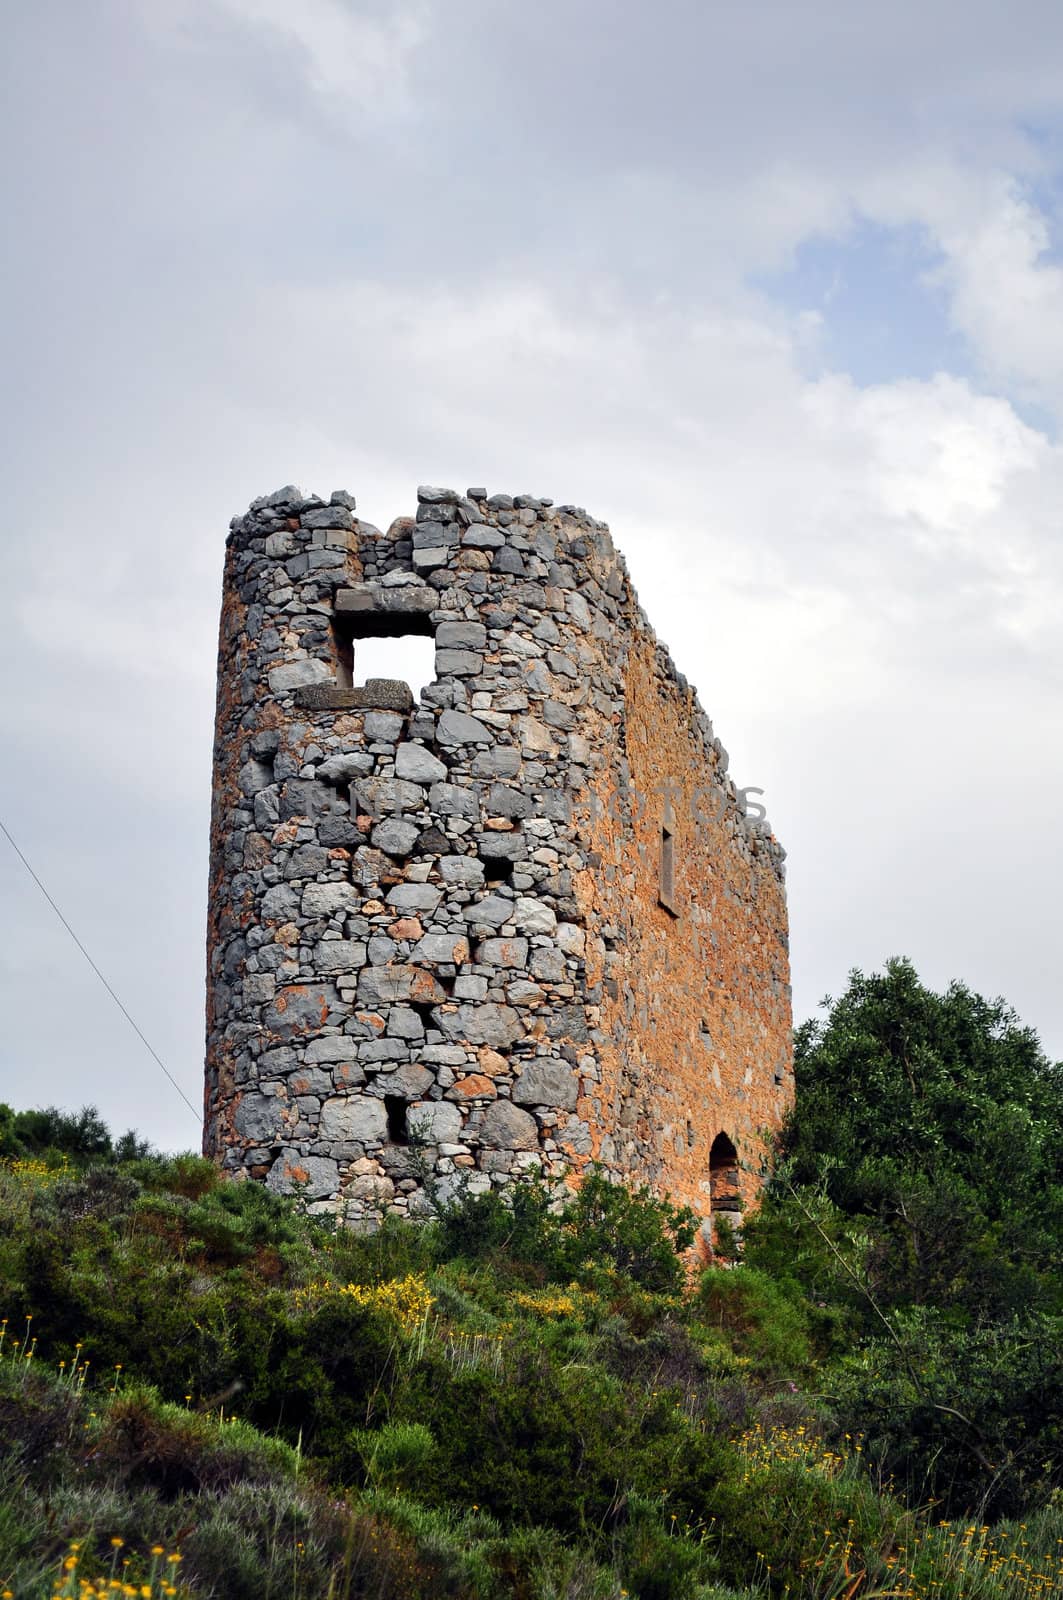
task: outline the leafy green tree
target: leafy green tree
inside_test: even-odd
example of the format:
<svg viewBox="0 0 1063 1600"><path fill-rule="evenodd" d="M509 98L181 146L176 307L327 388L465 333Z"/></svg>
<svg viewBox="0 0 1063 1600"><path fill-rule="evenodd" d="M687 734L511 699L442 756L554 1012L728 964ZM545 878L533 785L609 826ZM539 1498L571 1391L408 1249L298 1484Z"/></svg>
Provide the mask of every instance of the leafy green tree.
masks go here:
<svg viewBox="0 0 1063 1600"><path fill-rule="evenodd" d="M988 1001L956 982L940 995L922 985L910 961L894 960L879 974L852 973L847 991L822 1020L803 1024L796 1037L796 1105L781 1140L781 1158L764 1204L747 1229L746 1263L803 1292L823 1319L809 1328L830 1365L823 1378L847 1430L867 1434L869 1454L918 1501L934 1494L955 1511L1020 1511L1043 1500L1063 1478L1063 1392L1055 1350L1063 1340L1063 1068L1047 1059L1036 1036L1002 1000Z"/></svg>
<svg viewBox="0 0 1063 1600"><path fill-rule="evenodd" d="M782 1140L789 1180L796 1185L817 1186L846 1214L874 1217L880 1224L872 1268L882 1292L898 1303L953 1303L974 1310L999 1311L1029 1303L1060 1304L1059 1242L1063 1227L1063 1066L1049 1062L1036 1036L1001 999L988 1001L957 982L938 995L921 983L910 961L897 958L880 974L852 973L848 990L823 1019L804 1023L795 1039L796 1106Z"/></svg>

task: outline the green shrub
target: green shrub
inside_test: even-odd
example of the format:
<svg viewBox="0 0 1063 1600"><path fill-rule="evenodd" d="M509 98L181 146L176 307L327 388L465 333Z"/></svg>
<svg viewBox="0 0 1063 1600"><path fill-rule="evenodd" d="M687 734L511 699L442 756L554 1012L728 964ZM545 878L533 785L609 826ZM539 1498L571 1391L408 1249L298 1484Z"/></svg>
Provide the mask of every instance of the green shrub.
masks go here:
<svg viewBox="0 0 1063 1600"><path fill-rule="evenodd" d="M797 1376L807 1369L810 1359L807 1312L801 1300L790 1295L780 1284L755 1268L743 1266L731 1269L711 1268L701 1276L697 1297L698 1308L710 1327L726 1335L731 1347L749 1362L755 1371L766 1377Z"/></svg>
<svg viewBox="0 0 1063 1600"><path fill-rule="evenodd" d="M392 1421L375 1430L358 1429L351 1432L349 1440L361 1463L366 1482L372 1487L391 1491L416 1490L417 1479L436 1451L436 1443L430 1429L420 1422Z"/></svg>

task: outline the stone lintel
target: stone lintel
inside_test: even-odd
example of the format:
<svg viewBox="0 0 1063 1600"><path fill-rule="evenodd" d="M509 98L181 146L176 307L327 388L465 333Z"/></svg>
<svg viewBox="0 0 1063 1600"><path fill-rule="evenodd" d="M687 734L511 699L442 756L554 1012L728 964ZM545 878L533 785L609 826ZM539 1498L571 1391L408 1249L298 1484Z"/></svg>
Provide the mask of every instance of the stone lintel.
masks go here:
<svg viewBox="0 0 1063 1600"><path fill-rule="evenodd" d="M300 709L322 711L336 711L374 709L408 712L413 708L413 697L409 686L400 680L371 679L363 686L343 688L330 685L312 685L296 690L293 696L295 704Z"/></svg>
<svg viewBox="0 0 1063 1600"><path fill-rule="evenodd" d="M338 589L333 600L336 616L362 617L369 613L381 613L422 617L432 612L440 601L435 590L411 585L392 588L374 584L366 584Z"/></svg>

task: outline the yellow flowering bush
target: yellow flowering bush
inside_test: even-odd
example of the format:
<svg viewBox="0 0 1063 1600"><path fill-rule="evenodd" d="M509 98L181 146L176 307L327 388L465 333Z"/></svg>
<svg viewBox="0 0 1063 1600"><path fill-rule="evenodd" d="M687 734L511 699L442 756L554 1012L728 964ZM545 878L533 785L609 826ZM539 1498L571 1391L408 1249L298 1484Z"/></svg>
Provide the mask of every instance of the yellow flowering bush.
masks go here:
<svg viewBox="0 0 1063 1600"><path fill-rule="evenodd" d="M522 1309L543 1317L564 1316L576 1315L577 1308L576 1299L573 1294L551 1289L543 1290L517 1293L513 1297L514 1303Z"/></svg>
<svg viewBox="0 0 1063 1600"><path fill-rule="evenodd" d="M80 1542L71 1543L53 1580L52 1600L100 1600L104 1597L135 1596L143 1600L162 1600L189 1594L187 1588L175 1582L178 1566L183 1559L179 1551L168 1552L161 1544L152 1545L150 1552L150 1566L146 1576L135 1581L129 1579L129 1559L119 1559L124 1543L121 1538L112 1538L109 1572L89 1578L80 1573L82 1546ZM3 1595L15 1600L12 1590L5 1590Z"/></svg>
<svg viewBox="0 0 1063 1600"><path fill-rule="evenodd" d="M33 1184L52 1184L70 1171L69 1164L66 1160L53 1164L37 1158L11 1158L0 1161L0 1171L18 1181Z"/></svg>
<svg viewBox="0 0 1063 1600"><path fill-rule="evenodd" d="M781 1463L797 1464L829 1478L837 1477L846 1465L847 1457L825 1447L822 1441L803 1426L765 1428L758 1423L741 1434L736 1442L745 1462L744 1482L753 1474L766 1471ZM862 1447L858 1442L855 1453L860 1454Z"/></svg>
<svg viewBox="0 0 1063 1600"><path fill-rule="evenodd" d="M423 1326L434 1304L434 1298L422 1273L409 1273L404 1277L369 1286L353 1284L338 1285L327 1279L315 1281L295 1291L296 1302L304 1309L312 1309L331 1296L345 1296L361 1308L388 1317L402 1333L411 1334Z"/></svg>

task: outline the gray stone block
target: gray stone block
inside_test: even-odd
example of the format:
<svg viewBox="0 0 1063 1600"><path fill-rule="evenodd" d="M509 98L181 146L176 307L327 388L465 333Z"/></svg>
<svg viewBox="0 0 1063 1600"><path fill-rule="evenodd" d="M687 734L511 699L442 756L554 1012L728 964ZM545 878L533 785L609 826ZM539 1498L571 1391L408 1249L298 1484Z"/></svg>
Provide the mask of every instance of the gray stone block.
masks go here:
<svg viewBox="0 0 1063 1600"><path fill-rule="evenodd" d="M300 688L323 684L333 676L326 662L314 659L303 659L274 667L267 675L271 693L280 694Z"/></svg>
<svg viewBox="0 0 1063 1600"><path fill-rule="evenodd" d="M267 1186L276 1193L284 1195L300 1194L308 1200L327 1198L336 1194L339 1187L339 1170L336 1160L318 1156L303 1156L294 1150L283 1150L274 1163L267 1178Z"/></svg>
<svg viewBox="0 0 1063 1600"><path fill-rule="evenodd" d="M482 623L461 621L462 622L443 622L437 627L435 637L437 650L446 649L464 650L481 652L485 649L487 641L487 630Z"/></svg>
<svg viewBox="0 0 1063 1600"><path fill-rule="evenodd" d="M432 1018L445 1037L464 1039L475 1045L486 1045L496 1049L508 1047L524 1036L524 1025L519 1013L511 1007L488 1002L483 1004L461 1003L455 1011L435 1011Z"/></svg>
<svg viewBox="0 0 1063 1600"><path fill-rule="evenodd" d="M344 882L311 883L303 890L300 906L302 916L307 919L330 918L357 912L361 902L361 896L351 883Z"/></svg>
<svg viewBox="0 0 1063 1600"><path fill-rule="evenodd" d="M438 865L439 874L446 885L474 889L482 887L485 875L482 863L476 857L456 855L444 855L439 858Z"/></svg>
<svg viewBox="0 0 1063 1600"><path fill-rule="evenodd" d="M476 959L479 964L508 968L524 968L527 964L529 947L527 938L493 938L484 940L476 949Z"/></svg>
<svg viewBox="0 0 1063 1600"><path fill-rule="evenodd" d="M323 1104L318 1132L322 1139L374 1143L382 1142L387 1136L387 1117L381 1101L367 1095L334 1096Z"/></svg>
<svg viewBox="0 0 1063 1600"><path fill-rule="evenodd" d="M416 825L406 820L390 816L381 822L372 830L371 841L373 846L395 857L403 857L409 854L418 839L420 831Z"/></svg>
<svg viewBox="0 0 1063 1600"><path fill-rule="evenodd" d="M430 915L436 910L442 898L442 891L432 884L409 882L397 885L387 893L387 903L403 914Z"/></svg>
<svg viewBox="0 0 1063 1600"><path fill-rule="evenodd" d="M479 1131L480 1144L489 1149L520 1150L535 1150L538 1146L538 1128L534 1117L509 1101L498 1100L491 1103L484 1112Z"/></svg>
<svg viewBox="0 0 1063 1600"><path fill-rule="evenodd" d="M483 669L483 656L466 650L448 649L436 649L435 668L437 677L441 678L449 676L478 676Z"/></svg>
<svg viewBox="0 0 1063 1600"><path fill-rule="evenodd" d="M354 972L364 967L367 957L367 944L363 941L337 939L320 941L315 948L314 959L316 970L323 974L333 974Z"/></svg>
<svg viewBox="0 0 1063 1600"><path fill-rule="evenodd" d="M579 1085L575 1074L563 1061L535 1059L525 1065L511 1092L514 1103L538 1105L567 1110L575 1109Z"/></svg>
<svg viewBox="0 0 1063 1600"><path fill-rule="evenodd" d="M366 1092L380 1098L393 1095L411 1101L421 1099L434 1084L433 1074L420 1064L406 1063L390 1072L377 1075Z"/></svg>
<svg viewBox="0 0 1063 1600"><path fill-rule="evenodd" d="M399 745L396 751L396 775L400 778L420 784L434 784L446 779L448 772L446 765L437 757L421 745L410 743L404 743Z"/></svg>
<svg viewBox="0 0 1063 1600"><path fill-rule="evenodd" d="M407 1115L407 1125L412 1136L428 1144L455 1143L460 1141L462 1130L462 1120L460 1111L456 1105L443 1101L418 1102L410 1108Z"/></svg>
<svg viewBox="0 0 1063 1600"><path fill-rule="evenodd" d="M533 813L534 804L531 798L518 790L502 784L497 783L492 785L485 799L485 808L489 815L515 820L526 818Z"/></svg>
<svg viewBox="0 0 1063 1600"><path fill-rule="evenodd" d="M444 817L458 817L470 820L479 819L479 802L475 793L456 784L435 783L429 791L429 803L433 811Z"/></svg>
<svg viewBox="0 0 1063 1600"><path fill-rule="evenodd" d="M298 891L285 884L271 886L263 896L260 915L263 921L281 924L291 921L299 915L300 901Z"/></svg>
<svg viewBox="0 0 1063 1600"><path fill-rule="evenodd" d="M495 895L488 895L463 908L461 915L464 920L470 923L493 927L498 927L512 919L514 907L513 901Z"/></svg>
<svg viewBox="0 0 1063 1600"><path fill-rule="evenodd" d="M549 934L555 931L557 923L556 914L551 908L533 897L518 896L513 912L513 921L519 932L527 934Z"/></svg>
<svg viewBox="0 0 1063 1600"><path fill-rule="evenodd" d="M235 1111L233 1120L235 1130L241 1137L262 1144L268 1144L276 1138L283 1125L283 1102L254 1092L241 1095Z"/></svg>
<svg viewBox="0 0 1063 1600"><path fill-rule="evenodd" d="M396 1002L416 1000L426 1003L434 1003L444 998L444 991L425 968L406 964L396 964L391 966L364 968L359 976L357 990L360 1003L371 1006L383 1006Z"/></svg>
<svg viewBox="0 0 1063 1600"><path fill-rule="evenodd" d="M424 1036L424 1025L418 1013L410 1007L400 1004L389 1007L387 1022L387 1032L389 1036L414 1041L421 1040Z"/></svg>
<svg viewBox="0 0 1063 1600"><path fill-rule="evenodd" d="M491 743L494 738L486 726L473 716L456 710L447 710L442 713L437 726L437 738L439 743L445 746L456 746L468 743Z"/></svg>
<svg viewBox="0 0 1063 1600"><path fill-rule="evenodd" d="M322 983L289 985L279 990L272 1003L263 1013L263 1025L267 1031L283 1039L291 1039L316 1033L339 1010L339 995L334 985Z"/></svg>
<svg viewBox="0 0 1063 1600"><path fill-rule="evenodd" d="M424 803L424 790L420 785L401 778L374 777L358 779L352 792L352 809L378 819L407 810L419 810Z"/></svg>
<svg viewBox="0 0 1063 1600"><path fill-rule="evenodd" d="M460 934L431 932L424 935L414 947L411 953L411 959L440 964L459 964L467 960L469 955L469 946L467 938Z"/></svg>
<svg viewBox="0 0 1063 1600"><path fill-rule="evenodd" d="M417 490L417 499L420 504L458 504L462 497L456 490L428 485L420 485Z"/></svg>
<svg viewBox="0 0 1063 1600"><path fill-rule="evenodd" d="M365 737L371 741L395 742L400 736L404 725L404 718L396 712L374 710L366 714L364 724Z"/></svg>

